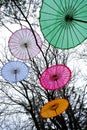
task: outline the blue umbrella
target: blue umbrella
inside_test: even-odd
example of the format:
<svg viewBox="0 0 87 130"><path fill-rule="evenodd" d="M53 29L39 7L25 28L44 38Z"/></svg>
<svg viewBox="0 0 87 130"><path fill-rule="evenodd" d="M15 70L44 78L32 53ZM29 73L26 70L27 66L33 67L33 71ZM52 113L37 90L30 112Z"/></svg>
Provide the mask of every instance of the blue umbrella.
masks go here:
<svg viewBox="0 0 87 130"><path fill-rule="evenodd" d="M24 63L20 61L10 61L4 65L1 70L1 74L4 79L10 82L16 82L21 81L27 77L28 75L29 70L28 66Z"/></svg>

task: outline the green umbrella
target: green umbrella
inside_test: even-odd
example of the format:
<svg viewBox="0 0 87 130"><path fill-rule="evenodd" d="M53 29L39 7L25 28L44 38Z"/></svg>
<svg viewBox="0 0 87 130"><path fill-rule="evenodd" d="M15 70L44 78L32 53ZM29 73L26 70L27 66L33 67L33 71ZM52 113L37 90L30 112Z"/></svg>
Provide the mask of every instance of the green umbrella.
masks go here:
<svg viewBox="0 0 87 130"><path fill-rule="evenodd" d="M40 12L40 26L45 39L52 45L57 48L64 49L69 49L74 47L82 43L87 37L87 0L42 0L42 4Z"/></svg>

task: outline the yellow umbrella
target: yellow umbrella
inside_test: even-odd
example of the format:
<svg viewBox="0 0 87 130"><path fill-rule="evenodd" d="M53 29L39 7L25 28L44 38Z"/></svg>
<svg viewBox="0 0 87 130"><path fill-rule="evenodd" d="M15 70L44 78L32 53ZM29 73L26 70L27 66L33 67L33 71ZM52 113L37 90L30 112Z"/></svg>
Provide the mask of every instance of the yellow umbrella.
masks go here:
<svg viewBox="0 0 87 130"><path fill-rule="evenodd" d="M40 112L41 117L45 118L49 118L54 117L61 114L68 108L69 104L68 100L61 98L57 98L57 99L50 101L43 106Z"/></svg>

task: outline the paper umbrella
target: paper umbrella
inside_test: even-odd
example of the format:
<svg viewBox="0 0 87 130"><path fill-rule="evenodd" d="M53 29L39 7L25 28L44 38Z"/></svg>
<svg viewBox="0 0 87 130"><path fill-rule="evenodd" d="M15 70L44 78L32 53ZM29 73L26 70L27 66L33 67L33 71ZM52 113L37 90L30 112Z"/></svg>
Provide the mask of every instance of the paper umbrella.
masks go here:
<svg viewBox="0 0 87 130"><path fill-rule="evenodd" d="M42 87L48 90L53 90L60 89L64 87L65 87L65 86L69 81L71 77L71 73L70 69L66 66L61 64L56 64L58 65L54 65L48 68L43 72L42 73L40 77L40 83Z"/></svg>
<svg viewBox="0 0 87 130"><path fill-rule="evenodd" d="M58 98L54 100L52 100L50 101L43 106L40 112L41 117L46 118L51 118L57 116L61 114L68 108L69 104L68 100L62 98Z"/></svg>
<svg viewBox="0 0 87 130"><path fill-rule="evenodd" d="M10 61L4 65L1 70L1 74L3 78L9 82L16 82L21 81L27 77L28 75L29 70L26 64L22 62L18 61Z"/></svg>
<svg viewBox="0 0 87 130"><path fill-rule="evenodd" d="M69 49L75 47L83 42L87 37L87 12L87 0L42 0L42 6L40 12L40 24L41 30L44 36L44 37L49 43L50 44L57 48L64 49Z"/></svg>
<svg viewBox="0 0 87 130"><path fill-rule="evenodd" d="M8 42L8 46L10 50L10 51L12 54L13 55L17 58L23 60L31 59L35 57L40 51L41 45L42 47L42 42L40 36L39 37L38 33L34 32L35 34L35 36L34 38L34 36L31 30L27 29L28 28L25 28L18 30L11 35ZM36 37L37 42L35 41L35 37Z"/></svg>

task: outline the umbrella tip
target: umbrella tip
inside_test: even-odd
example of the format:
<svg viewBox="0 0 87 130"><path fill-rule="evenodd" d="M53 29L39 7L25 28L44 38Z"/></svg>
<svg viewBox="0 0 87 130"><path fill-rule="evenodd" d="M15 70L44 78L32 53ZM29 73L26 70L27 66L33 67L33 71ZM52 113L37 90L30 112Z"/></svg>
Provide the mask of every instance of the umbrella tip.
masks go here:
<svg viewBox="0 0 87 130"><path fill-rule="evenodd" d="M16 74L20 71L18 69L14 69L13 72L13 74Z"/></svg>
<svg viewBox="0 0 87 130"><path fill-rule="evenodd" d="M51 107L51 110L56 110L58 107L59 106L58 103L57 104L53 104Z"/></svg>
<svg viewBox="0 0 87 130"><path fill-rule="evenodd" d="M65 21L68 22L72 21L73 20L73 16L72 16L68 14L65 16Z"/></svg>
<svg viewBox="0 0 87 130"><path fill-rule="evenodd" d="M28 44L26 43L24 43L25 48L29 47L28 46Z"/></svg>
<svg viewBox="0 0 87 130"><path fill-rule="evenodd" d="M58 80L58 75L56 74L52 76L51 79L51 80L56 81Z"/></svg>

